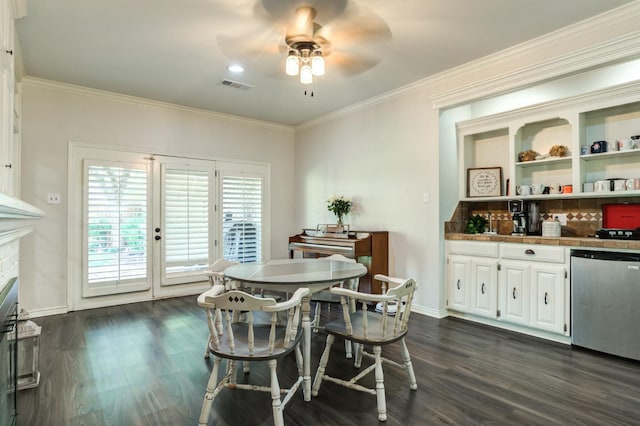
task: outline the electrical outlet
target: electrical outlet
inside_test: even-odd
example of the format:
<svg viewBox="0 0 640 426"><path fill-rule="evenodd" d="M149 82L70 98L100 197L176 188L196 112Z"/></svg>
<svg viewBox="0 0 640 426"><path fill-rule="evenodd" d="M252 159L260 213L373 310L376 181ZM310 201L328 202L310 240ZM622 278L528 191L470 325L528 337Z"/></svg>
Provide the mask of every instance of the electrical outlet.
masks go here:
<svg viewBox="0 0 640 426"><path fill-rule="evenodd" d="M47 202L50 204L60 204L61 202L61 194L59 193L48 193L47 196Z"/></svg>
<svg viewBox="0 0 640 426"><path fill-rule="evenodd" d="M567 214L554 214L554 217L557 217L562 227L567 225Z"/></svg>

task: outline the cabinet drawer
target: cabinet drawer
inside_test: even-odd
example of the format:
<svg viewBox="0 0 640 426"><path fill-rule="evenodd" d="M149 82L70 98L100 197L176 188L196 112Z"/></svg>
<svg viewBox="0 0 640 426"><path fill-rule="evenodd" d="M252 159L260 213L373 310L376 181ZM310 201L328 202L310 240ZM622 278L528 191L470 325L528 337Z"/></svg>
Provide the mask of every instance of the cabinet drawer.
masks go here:
<svg viewBox="0 0 640 426"><path fill-rule="evenodd" d="M563 247L550 246L531 244L502 244L500 247L500 254L501 258L506 259L561 263L565 263L565 248Z"/></svg>
<svg viewBox="0 0 640 426"><path fill-rule="evenodd" d="M492 257L497 258L499 253L498 248L498 243L492 242L461 241L460 241L448 241L448 254L454 254L471 256Z"/></svg>

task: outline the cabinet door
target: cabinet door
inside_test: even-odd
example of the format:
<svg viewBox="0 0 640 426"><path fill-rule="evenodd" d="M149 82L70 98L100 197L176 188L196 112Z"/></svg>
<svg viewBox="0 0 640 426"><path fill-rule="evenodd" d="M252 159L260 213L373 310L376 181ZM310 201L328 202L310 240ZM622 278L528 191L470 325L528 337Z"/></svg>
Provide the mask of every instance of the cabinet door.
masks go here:
<svg viewBox="0 0 640 426"><path fill-rule="evenodd" d="M500 319L509 322L529 326L530 290L530 266L524 262L514 262L504 261L501 265L501 269L499 274L500 298Z"/></svg>
<svg viewBox="0 0 640 426"><path fill-rule="evenodd" d="M535 264L531 266L532 286L531 313L531 326L537 328L557 333L564 333L564 317L565 293L564 289L565 281L565 269L564 265Z"/></svg>
<svg viewBox="0 0 640 426"><path fill-rule="evenodd" d="M470 258L457 256L451 256L449 260L447 294L447 302L448 308L464 312L470 312L469 304L471 283L470 264Z"/></svg>
<svg viewBox="0 0 640 426"><path fill-rule="evenodd" d="M497 314L497 288L498 286L497 259L486 259L479 258L471 260L472 281L471 308L474 314L480 315L492 318L496 318Z"/></svg>

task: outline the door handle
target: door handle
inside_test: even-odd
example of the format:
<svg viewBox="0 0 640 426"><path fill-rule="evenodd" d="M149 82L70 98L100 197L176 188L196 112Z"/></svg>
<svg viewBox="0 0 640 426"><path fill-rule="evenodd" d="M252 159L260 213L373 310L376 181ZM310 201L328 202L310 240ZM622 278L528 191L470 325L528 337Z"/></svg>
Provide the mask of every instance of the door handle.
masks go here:
<svg viewBox="0 0 640 426"><path fill-rule="evenodd" d="M458 279L457 282L457 288L459 291L461 287L460 286L460 279Z"/></svg>
<svg viewBox="0 0 640 426"><path fill-rule="evenodd" d="M156 235L154 238L156 239L154 240L160 240L161 238L161 236L160 235Z"/></svg>
<svg viewBox="0 0 640 426"><path fill-rule="evenodd" d="M512 296L515 301L516 298L516 287L513 287Z"/></svg>
<svg viewBox="0 0 640 426"><path fill-rule="evenodd" d="M544 304L547 305L548 303L548 292L545 292L544 297Z"/></svg>
<svg viewBox="0 0 640 426"><path fill-rule="evenodd" d="M485 292L485 283L482 283L481 286L481 294L484 294Z"/></svg>

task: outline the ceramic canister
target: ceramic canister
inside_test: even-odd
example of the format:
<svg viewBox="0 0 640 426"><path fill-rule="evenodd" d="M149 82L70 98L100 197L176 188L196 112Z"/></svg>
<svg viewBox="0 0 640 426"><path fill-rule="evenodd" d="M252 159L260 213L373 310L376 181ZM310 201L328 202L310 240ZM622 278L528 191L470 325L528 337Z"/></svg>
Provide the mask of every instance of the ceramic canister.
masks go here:
<svg viewBox="0 0 640 426"><path fill-rule="evenodd" d="M556 219L545 220L542 224L542 237L561 237L561 226L560 222Z"/></svg>

